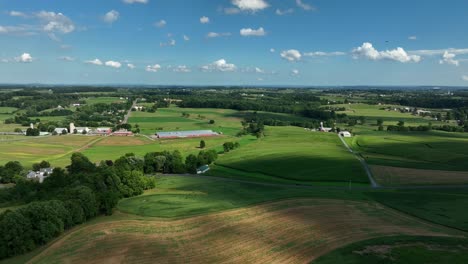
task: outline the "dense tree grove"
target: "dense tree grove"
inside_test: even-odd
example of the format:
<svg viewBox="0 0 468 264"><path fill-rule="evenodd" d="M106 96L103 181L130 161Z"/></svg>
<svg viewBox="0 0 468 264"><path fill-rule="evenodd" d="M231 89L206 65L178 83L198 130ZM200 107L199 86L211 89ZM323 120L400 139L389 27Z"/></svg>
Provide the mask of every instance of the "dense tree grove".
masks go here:
<svg viewBox="0 0 468 264"><path fill-rule="evenodd" d="M97 166L81 153L73 153L71 163L67 170L56 168L50 176L46 178L42 184L25 179L19 175L24 168L17 162L10 162L0 169L3 181L9 182L13 176L16 187L0 191L0 202L19 202L30 203L26 206L14 211L7 211L0 215L0 259L24 253L46 243L60 234L65 230L84 222L99 214L110 214L120 198L133 196L142 194L144 190L155 187L155 178L144 176L144 161L139 161L135 156L131 155L120 158L112 166L105 162ZM47 166L46 162L41 162L37 167Z"/></svg>

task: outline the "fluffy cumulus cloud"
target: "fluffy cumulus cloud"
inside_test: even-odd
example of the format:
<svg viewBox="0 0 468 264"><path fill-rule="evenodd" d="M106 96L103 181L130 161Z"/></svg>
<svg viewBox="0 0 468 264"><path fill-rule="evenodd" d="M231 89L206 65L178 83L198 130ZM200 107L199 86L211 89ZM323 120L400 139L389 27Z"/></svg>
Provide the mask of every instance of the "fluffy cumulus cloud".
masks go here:
<svg viewBox="0 0 468 264"><path fill-rule="evenodd" d="M34 60L32 56L28 53L23 53L23 54L15 58L15 61L22 63L30 63Z"/></svg>
<svg viewBox="0 0 468 264"><path fill-rule="evenodd" d="M112 11L107 12L103 17L104 22L111 24L118 20L120 15L118 11L114 10L110 10Z"/></svg>
<svg viewBox="0 0 468 264"><path fill-rule="evenodd" d="M164 20L161 20L157 22L154 24L156 27L162 28L166 26L167 24L168 23Z"/></svg>
<svg viewBox="0 0 468 264"><path fill-rule="evenodd" d="M403 63L416 62L416 63L421 61L421 56L417 55L409 55L403 48L399 47L396 49L383 51L379 51L375 49L371 43L366 42L362 44L362 46L356 48L352 51L354 59L361 58L365 58L376 61L379 60L388 60L397 61Z"/></svg>
<svg viewBox="0 0 468 264"><path fill-rule="evenodd" d="M300 73L300 71L296 69L294 69L291 71L291 75L294 76L298 76Z"/></svg>
<svg viewBox="0 0 468 264"><path fill-rule="evenodd" d="M222 37L226 37L231 36L231 33L227 32L224 33L210 32L207 34L207 38L213 38Z"/></svg>
<svg viewBox="0 0 468 264"><path fill-rule="evenodd" d="M127 65L128 68L133 70L134 69L137 67L133 64L129 63Z"/></svg>
<svg viewBox="0 0 468 264"><path fill-rule="evenodd" d="M262 10L269 7L269 4L264 0L231 0L232 4L236 6L238 9L242 11L255 12Z"/></svg>
<svg viewBox="0 0 468 264"><path fill-rule="evenodd" d="M303 56L310 57L321 57L338 56L343 56L347 54L344 52L338 52L340 51L332 52L327 52L317 51L315 52L307 52L303 54Z"/></svg>
<svg viewBox="0 0 468 264"><path fill-rule="evenodd" d="M314 10L315 10L315 6L314 8L312 5L305 3L301 0L296 0L296 3L298 7L302 8L302 9L307 11Z"/></svg>
<svg viewBox="0 0 468 264"><path fill-rule="evenodd" d="M438 62L441 64L447 64L457 66L459 66L459 61L455 59L456 55L457 54L449 53L447 50L443 55L441 60Z"/></svg>
<svg viewBox="0 0 468 264"><path fill-rule="evenodd" d="M462 80L467 81L468 81L468 75L463 75L462 78Z"/></svg>
<svg viewBox="0 0 468 264"><path fill-rule="evenodd" d="M204 16L200 18L200 23L205 24L209 23L210 21L210 19L208 17Z"/></svg>
<svg viewBox="0 0 468 264"><path fill-rule="evenodd" d="M161 65L157 64L153 64L155 65L150 65L146 66L146 71L149 72L157 72L162 68Z"/></svg>
<svg viewBox="0 0 468 264"><path fill-rule="evenodd" d="M108 67L117 68L121 68L122 64L120 62L114 61L106 61L104 65Z"/></svg>
<svg viewBox="0 0 468 264"><path fill-rule="evenodd" d="M61 13L50 12L44 11L42 11L38 13L37 12L36 17L41 21L42 25L42 29L46 32L67 34L72 32L75 30L75 26L72 20L66 16Z"/></svg>
<svg viewBox="0 0 468 264"><path fill-rule="evenodd" d="M124 3L129 4L139 3L140 4L145 4L149 2L148 0L123 0Z"/></svg>
<svg viewBox="0 0 468 264"><path fill-rule="evenodd" d="M215 71L224 72L232 72L237 70L237 68L235 64L229 63L224 59L220 59L212 63L201 67L202 70L206 72L211 72Z"/></svg>
<svg viewBox="0 0 468 264"><path fill-rule="evenodd" d="M174 68L173 69L174 72L183 73L187 73L191 72L191 69L185 65L182 65L178 66Z"/></svg>
<svg viewBox="0 0 468 264"><path fill-rule="evenodd" d="M280 56L284 59L292 62L301 60L302 56L302 55L298 50L292 49L290 50L286 50L281 52Z"/></svg>
<svg viewBox="0 0 468 264"><path fill-rule="evenodd" d="M240 30L240 35L243 36L247 37L254 36L265 36L266 34L266 32L263 27L261 27L257 29L248 28L244 28Z"/></svg>
<svg viewBox="0 0 468 264"><path fill-rule="evenodd" d="M85 62L85 63L90 64L96 65L100 66L103 65L103 62L100 60L96 58L97 59L86 61Z"/></svg>

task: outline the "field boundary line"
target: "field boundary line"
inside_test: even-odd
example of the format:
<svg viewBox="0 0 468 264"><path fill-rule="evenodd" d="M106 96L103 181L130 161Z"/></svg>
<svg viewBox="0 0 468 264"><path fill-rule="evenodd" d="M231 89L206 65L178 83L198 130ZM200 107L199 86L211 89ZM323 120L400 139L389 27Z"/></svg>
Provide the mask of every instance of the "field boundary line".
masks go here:
<svg viewBox="0 0 468 264"><path fill-rule="evenodd" d="M338 134L338 136L341 141L346 148L351 153L359 160L365 171L373 188L379 188L380 186L374 179L371 171L368 165L364 159L355 152L354 152L343 138L343 137Z"/></svg>

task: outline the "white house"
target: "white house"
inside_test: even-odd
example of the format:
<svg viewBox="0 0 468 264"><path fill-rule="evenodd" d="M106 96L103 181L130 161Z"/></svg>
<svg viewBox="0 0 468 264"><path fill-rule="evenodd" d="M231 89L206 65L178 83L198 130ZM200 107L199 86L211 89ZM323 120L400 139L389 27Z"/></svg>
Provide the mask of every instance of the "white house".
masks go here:
<svg viewBox="0 0 468 264"><path fill-rule="evenodd" d="M349 131L342 131L338 134L342 137L348 138L352 137L352 135Z"/></svg>
<svg viewBox="0 0 468 264"><path fill-rule="evenodd" d="M142 106L136 106L133 108L137 111L142 111L144 107Z"/></svg>
<svg viewBox="0 0 468 264"><path fill-rule="evenodd" d="M74 132L76 128L77 134L83 134L84 131L86 131L86 133L90 132L90 129L87 127L75 127L74 123L70 123L70 133L74 133Z"/></svg>
<svg viewBox="0 0 468 264"><path fill-rule="evenodd" d="M43 168L38 171L29 171L28 175L27 173L27 178L31 180L38 180L40 184L41 183L43 182L45 178L46 178L53 172L54 168Z"/></svg>

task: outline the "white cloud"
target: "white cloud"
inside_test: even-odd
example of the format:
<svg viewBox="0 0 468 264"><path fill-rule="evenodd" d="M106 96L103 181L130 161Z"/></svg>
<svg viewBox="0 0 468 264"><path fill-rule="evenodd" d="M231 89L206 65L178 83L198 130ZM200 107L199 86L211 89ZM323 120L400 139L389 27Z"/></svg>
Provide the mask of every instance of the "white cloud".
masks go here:
<svg viewBox="0 0 468 264"><path fill-rule="evenodd" d="M314 8L312 5L304 3L302 0L296 0L296 2L297 6L298 6L304 10L308 11L313 10L315 10L315 6Z"/></svg>
<svg viewBox="0 0 468 264"><path fill-rule="evenodd" d="M85 63L90 64L96 65L100 66L103 65L103 62L100 60L96 58L97 59L86 61L85 62Z"/></svg>
<svg viewBox="0 0 468 264"><path fill-rule="evenodd" d="M291 71L291 75L296 76L298 76L300 73L300 71L296 69L294 69Z"/></svg>
<svg viewBox="0 0 468 264"><path fill-rule="evenodd" d="M468 75L463 75L462 78L462 80L467 81L468 81Z"/></svg>
<svg viewBox="0 0 468 264"><path fill-rule="evenodd" d="M210 21L210 19L208 17L204 16L200 18L200 23L205 24L209 23Z"/></svg>
<svg viewBox="0 0 468 264"><path fill-rule="evenodd" d="M333 52L329 52L315 51L317 52L312 52L304 53L303 56L312 57L319 57L336 56L342 56L347 54L344 52L338 52L340 51Z"/></svg>
<svg viewBox="0 0 468 264"><path fill-rule="evenodd" d="M75 61L75 58L68 56L61 56L63 57L59 57L59 59L65 61L70 62Z"/></svg>
<svg viewBox="0 0 468 264"><path fill-rule="evenodd" d="M145 4L149 2L148 0L123 0L124 3L128 4L132 4L136 3Z"/></svg>
<svg viewBox="0 0 468 264"><path fill-rule="evenodd" d="M228 32L224 33L209 32L206 37L210 38L225 37L231 36L231 33Z"/></svg>
<svg viewBox="0 0 468 264"><path fill-rule="evenodd" d="M154 24L156 27L162 28L166 26L167 24L168 23L164 20L161 20L157 22Z"/></svg>
<svg viewBox="0 0 468 264"><path fill-rule="evenodd" d="M243 36L247 36L245 37L252 36L265 36L266 34L266 33L263 27L261 27L257 29L248 28L244 28L240 30L240 35Z"/></svg>
<svg viewBox="0 0 468 264"><path fill-rule="evenodd" d="M103 16L104 23L105 22L111 24L118 20L120 15L118 11L114 10L111 10Z"/></svg>
<svg viewBox="0 0 468 264"><path fill-rule="evenodd" d="M275 53L277 51L273 48L271 48L270 51L271 53Z"/></svg>
<svg viewBox="0 0 468 264"><path fill-rule="evenodd" d="M224 59L220 59L212 63L201 67L202 70L208 72L216 71L225 72L232 72L237 70L237 69L236 65L229 63Z"/></svg>
<svg viewBox="0 0 468 264"><path fill-rule="evenodd" d="M36 34L28 30L28 28L24 26L0 26L0 34L5 34L24 35L31 35Z"/></svg>
<svg viewBox="0 0 468 264"><path fill-rule="evenodd" d="M183 35L184 42L185 41L189 41L190 39L187 35Z"/></svg>
<svg viewBox="0 0 468 264"><path fill-rule="evenodd" d="M160 45L161 47L168 46L175 46L176 44L176 40L172 39L170 39L167 43L161 42Z"/></svg>
<svg viewBox="0 0 468 264"><path fill-rule="evenodd" d="M121 68L122 64L120 62L114 61L107 61L106 63L105 61L105 66L106 66L114 68Z"/></svg>
<svg viewBox="0 0 468 264"><path fill-rule="evenodd" d="M254 12L262 10L269 7L269 4L264 0L232 0L231 3L241 10L244 11Z"/></svg>
<svg viewBox="0 0 468 264"><path fill-rule="evenodd" d="M446 48L448 49L429 50L420 50L408 51L409 55L410 54L425 56L433 56L442 55L446 52L448 52L457 55L463 55L468 54L468 48L459 49L451 48Z"/></svg>
<svg viewBox="0 0 468 264"><path fill-rule="evenodd" d="M280 54L282 58L292 62L294 61L298 61L302 58L302 54L297 50L293 49L289 50L286 50L281 52L281 54Z"/></svg>
<svg viewBox="0 0 468 264"><path fill-rule="evenodd" d="M191 69L185 65L181 65L176 67L172 70L175 72L182 73L187 73L191 72Z"/></svg>
<svg viewBox="0 0 468 264"><path fill-rule="evenodd" d="M415 55L409 55L403 48L399 47L393 50L379 51L375 49L371 43L365 42L359 47L355 48L352 52L355 59L360 58L365 58L376 61L379 60L391 60L401 62L401 63L416 62L416 63L421 61L421 56Z"/></svg>
<svg viewBox="0 0 468 264"><path fill-rule="evenodd" d="M18 57L15 58L15 61L23 63L30 63L35 59L28 53L24 53Z"/></svg>
<svg viewBox="0 0 468 264"><path fill-rule="evenodd" d="M129 63L127 65L128 68L133 70L134 69L137 67L133 64Z"/></svg>
<svg viewBox="0 0 468 264"><path fill-rule="evenodd" d="M293 8L289 8L289 9L282 10L280 9L276 9L275 13L280 16L281 16L294 13L294 9Z"/></svg>
<svg viewBox="0 0 468 264"><path fill-rule="evenodd" d="M66 34L73 32L75 30L75 26L72 20L67 17L61 13L50 12L44 11L42 11L38 13L37 12L36 17L41 21L43 25L42 26L43 31L51 33L55 33L56 32Z"/></svg>
<svg viewBox="0 0 468 264"><path fill-rule="evenodd" d="M231 8L224 8L223 11L225 14L230 15L238 14L242 11L238 8L234 7L229 7Z"/></svg>
<svg viewBox="0 0 468 264"><path fill-rule="evenodd" d="M146 71L149 72L157 72L161 69L161 65L157 64L153 65L150 65L146 66Z"/></svg>
<svg viewBox="0 0 468 264"><path fill-rule="evenodd" d="M15 17L21 17L25 18L28 17L25 13L17 11L10 11L9 14L10 16Z"/></svg>
<svg viewBox="0 0 468 264"><path fill-rule="evenodd" d="M455 60L456 54L450 53L446 51L443 55L442 58L439 62L441 64L447 64L452 65L459 66L459 61L457 60Z"/></svg>
<svg viewBox="0 0 468 264"><path fill-rule="evenodd" d="M255 72L257 73L261 73L262 74L266 72L262 69L257 67L255 67Z"/></svg>
<svg viewBox="0 0 468 264"><path fill-rule="evenodd" d="M418 39L417 36L409 36L408 39L411 40L417 40Z"/></svg>

